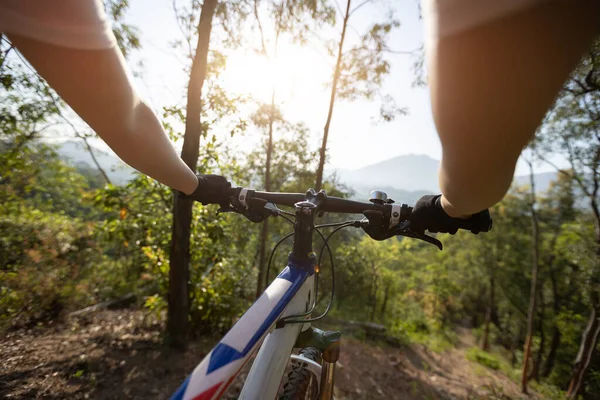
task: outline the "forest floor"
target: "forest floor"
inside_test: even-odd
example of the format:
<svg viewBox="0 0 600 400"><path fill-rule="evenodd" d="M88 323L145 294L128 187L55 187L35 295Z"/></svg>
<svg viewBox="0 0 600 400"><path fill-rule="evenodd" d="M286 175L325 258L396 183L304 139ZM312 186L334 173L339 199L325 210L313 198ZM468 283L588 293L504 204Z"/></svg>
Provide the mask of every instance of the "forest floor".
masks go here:
<svg viewBox="0 0 600 400"><path fill-rule="evenodd" d="M139 311L121 310L117 311L103 311L69 320L63 323L9 332L0 338L0 399L165 399L170 395L214 344L217 338L205 338L193 341L185 354L170 352L161 344L161 327L145 318L145 314ZM336 375L336 399L521 399L517 385L501 373L468 361L464 352L474 345L474 339L466 329L458 332L459 342L456 348L440 353L432 352L422 345L412 345L396 348L350 338L345 339Z"/></svg>

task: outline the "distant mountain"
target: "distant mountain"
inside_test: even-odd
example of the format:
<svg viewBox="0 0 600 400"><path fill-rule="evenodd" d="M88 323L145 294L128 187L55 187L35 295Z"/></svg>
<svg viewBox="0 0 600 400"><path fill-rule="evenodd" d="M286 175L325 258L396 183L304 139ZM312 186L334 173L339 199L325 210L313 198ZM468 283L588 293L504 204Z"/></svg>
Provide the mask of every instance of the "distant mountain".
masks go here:
<svg viewBox="0 0 600 400"><path fill-rule="evenodd" d="M424 195L433 193L428 191L409 191L395 188L388 186L371 187L358 185L351 188L354 192L350 199L361 201L367 201L369 198L370 191L377 190L382 191L386 193L389 199L393 199L396 203L412 205L420 198Z"/></svg>
<svg viewBox="0 0 600 400"><path fill-rule="evenodd" d="M417 199L424 194L439 193L438 174L440 161L425 155L418 155L410 154L396 157L354 170L340 169L335 171L340 181L354 189L356 198L367 198L370 190L382 190L397 202L412 203L408 200ZM547 190L551 182L556 179L556 172L543 172L535 175L536 191L541 193ZM529 176L516 176L514 182L519 185L529 184Z"/></svg>
<svg viewBox="0 0 600 400"><path fill-rule="evenodd" d="M544 172L542 173L534 174L534 183L536 187L536 192L545 192L549 188L551 183L557 179L557 172ZM530 185L530 178L528 174L524 176L516 176L514 179L513 184L522 185Z"/></svg>
<svg viewBox="0 0 600 400"><path fill-rule="evenodd" d="M371 190L381 190L398 203L414 204L424 194L439 193L438 178L439 161L426 155L409 154L396 157L354 170L344 169L333 170L340 182L345 184L354 191L353 198L359 200L368 200ZM133 178L135 171L113 154L94 147L93 151L99 163L115 184L124 184ZM60 156L74 166L88 165L95 169L93 161L83 144L75 141L66 141L57 145L57 150ZM536 191L543 192L547 190L550 184L556 177L556 172L543 172L535 175ZM529 184L529 176L516 176L515 183L520 185Z"/></svg>
<svg viewBox="0 0 600 400"><path fill-rule="evenodd" d="M437 177L439 166L439 161L425 155L417 155L412 154L399 156L354 170L345 170L341 169L336 171L340 181L345 183L352 187L369 187L373 189L385 187L391 187L407 191L416 191L439 192L439 187L437 181Z"/></svg>
<svg viewBox="0 0 600 400"><path fill-rule="evenodd" d="M126 183L133 178L135 171L116 156L97 148L93 147L94 154L100 165L114 184L120 185ZM73 166L78 166L84 164L96 169L91 156L83 144L75 141L65 141L56 146L58 154L66 161Z"/></svg>

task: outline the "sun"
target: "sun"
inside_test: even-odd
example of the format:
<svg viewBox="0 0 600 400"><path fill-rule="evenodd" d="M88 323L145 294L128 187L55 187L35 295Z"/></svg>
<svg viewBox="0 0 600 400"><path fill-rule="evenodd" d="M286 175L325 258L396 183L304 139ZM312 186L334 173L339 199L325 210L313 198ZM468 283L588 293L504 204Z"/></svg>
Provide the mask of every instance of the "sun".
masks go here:
<svg viewBox="0 0 600 400"><path fill-rule="evenodd" d="M286 43L279 46L276 57L270 59L254 51L237 51L230 54L227 60L226 68L221 76L222 82L225 88L233 92L247 95L259 102L270 103L274 89L276 103L285 107L297 105L309 101L314 102L317 97L327 96L325 86L332 71L327 58L308 46L302 46L291 43Z"/></svg>

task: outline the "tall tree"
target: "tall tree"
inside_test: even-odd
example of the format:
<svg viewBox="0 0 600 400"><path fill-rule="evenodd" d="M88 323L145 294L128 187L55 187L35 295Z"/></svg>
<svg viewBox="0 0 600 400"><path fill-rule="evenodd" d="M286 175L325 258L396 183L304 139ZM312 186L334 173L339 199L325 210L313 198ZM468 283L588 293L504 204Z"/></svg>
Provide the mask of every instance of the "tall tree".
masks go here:
<svg viewBox="0 0 600 400"><path fill-rule="evenodd" d="M295 0L267 1L253 0L253 12L258 30L260 40L258 48L261 55L266 58L267 62L272 65L276 64L280 39L287 34L295 41L301 42L310 22L316 27L332 22L333 11L324 1L304 0ZM265 132L267 137L265 149L266 155L264 174L264 190L269 191L273 190L271 183L271 166L275 124L282 122L277 91L276 82L272 81L270 103L259 104L259 108L254 117L255 124ZM264 276L267 257L267 244L269 233L269 218L262 222L259 241L259 253L256 297L260 296L264 288ZM263 10L272 18L272 24L265 26L262 15ZM267 31L267 26L272 25L272 32Z"/></svg>
<svg viewBox="0 0 600 400"><path fill-rule="evenodd" d="M496 292L496 286L495 271L498 266L498 262L495 260L489 260L487 264L488 282L489 280L488 289L489 296L488 299L488 306L486 312L484 324L484 329L482 343L482 350L489 351L490 347L489 340L490 332L490 328L494 315L496 304L495 298ZM497 253L497 249L493 249L495 250L488 255L494 258L494 253Z"/></svg>
<svg viewBox="0 0 600 400"><path fill-rule="evenodd" d="M563 293L561 287L565 285L570 286L569 291L573 291L574 284L572 279L563 279L568 272L565 269L565 264L557 247L558 239L565 227L575 219L577 213L575 207L575 199L573 191L573 181L567 175L559 174L556 181L552 182L545 196L541 201L541 206L542 218L545 222L548 231L553 231L548 248L544 251L546 255L542 263L545 267L550 285L551 303L551 308L553 315L553 320L549 352L541 368L541 378L547 378L554 367L559 347L561 343L561 332L557 321L566 297L570 297L568 293Z"/></svg>
<svg viewBox="0 0 600 400"><path fill-rule="evenodd" d="M188 287L189 275L190 234L193 201L175 196L173 210L173 221L170 260L167 329L170 344L176 349L184 349L187 344L189 309L189 291ZM202 5L197 29L198 35L197 43L190 72L187 95L185 134L181 156L183 160L191 169L195 171L198 160L200 140L203 130L201 118L202 106L202 90L207 73L208 53L214 14L219 0L205 0Z"/></svg>
<svg viewBox="0 0 600 400"><path fill-rule="evenodd" d="M267 135L265 150L264 178L263 182L264 186L264 190L269 191L273 190L271 175L272 160L273 154L273 131L276 123L283 121L281 114L275 104L275 89L273 89L271 105L262 105L255 114L253 120L256 126L265 130ZM269 232L269 219L262 221L259 240L259 250L258 269L256 291L257 298L263 293L265 277L264 277L267 252L267 243Z"/></svg>
<svg viewBox="0 0 600 400"><path fill-rule="evenodd" d="M530 173L530 200L529 204L531 219L531 281L528 310L527 315L527 326L526 337L523 354L523 365L521 381L521 389L523 393L528 394L529 365L531 356L532 339L534 334L534 321L536 309L536 302L538 294L539 248L539 222L536 207L536 193L534 167L534 158L526 160L529 165Z"/></svg>
<svg viewBox="0 0 600 400"><path fill-rule="evenodd" d="M555 166L559 172L573 180L590 207L595 227L595 258L592 262L589 283L586 290L589 307L589 317L587 326L583 332L579 350L574 363L572 376L567 393L568 397L576 397L583 387L585 375L596 348L600 334L600 209L598 197L600 188L600 40L596 40L566 83L538 136L545 143L547 148L564 156L570 164L570 170L559 168L546 158L547 163Z"/></svg>
<svg viewBox="0 0 600 400"><path fill-rule="evenodd" d="M273 150L273 132L275 123L282 120L280 112L276 106L276 86L274 81L271 88L271 100L269 105L265 104L260 105L253 119L255 124L259 127L266 130L267 137L265 149L266 155L264 173L264 191L271 191L271 162ZM284 25L283 23L284 13L286 9L285 2L267 4L272 9L271 13L274 18L274 31L271 50L267 46L267 40L259 12L259 8L260 4L259 0L254 0L253 7L254 15L259 29L260 39L260 52L271 64L276 60L279 43L279 38L283 30ZM261 225L259 244L258 272L257 276L256 293L257 299L262 293L263 289L267 247L267 243L269 232L269 219L267 218Z"/></svg>
<svg viewBox="0 0 600 400"><path fill-rule="evenodd" d="M360 98L372 99L376 94L380 96L382 101L380 116L384 121L390 121L400 114L406 113L406 110L398 107L391 96L382 94L380 90L384 77L390 72L390 64L384 56L388 53L393 52L388 45L389 36L393 29L399 27L399 22L391 17L388 21L374 23L359 39L356 43L346 50L348 39L348 29L352 28L350 24L351 17L360 9L370 4L373 0L366 0L353 7L352 0L347 0L344 11L338 7L338 13L342 18L340 38L335 42L335 49L331 49L330 53L335 55L335 64L332 76L329 104L321 144L315 186L318 191L322 188L324 169L326 162L327 145L336 99L354 100Z"/></svg>

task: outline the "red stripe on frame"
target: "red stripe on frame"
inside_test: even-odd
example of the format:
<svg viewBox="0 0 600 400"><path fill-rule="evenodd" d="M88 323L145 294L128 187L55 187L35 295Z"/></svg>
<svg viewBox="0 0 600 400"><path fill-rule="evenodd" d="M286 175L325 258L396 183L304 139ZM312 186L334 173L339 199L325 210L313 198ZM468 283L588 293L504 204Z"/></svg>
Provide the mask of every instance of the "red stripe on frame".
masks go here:
<svg viewBox="0 0 600 400"><path fill-rule="evenodd" d="M217 392L219 388L222 384L222 382L219 382L219 383L193 398L193 400L211 400L213 397Z"/></svg>
<svg viewBox="0 0 600 400"><path fill-rule="evenodd" d="M231 377L222 387L218 394L217 398L220 398L227 390L230 386L232 382L236 377L239 372L239 369L238 372Z"/></svg>

